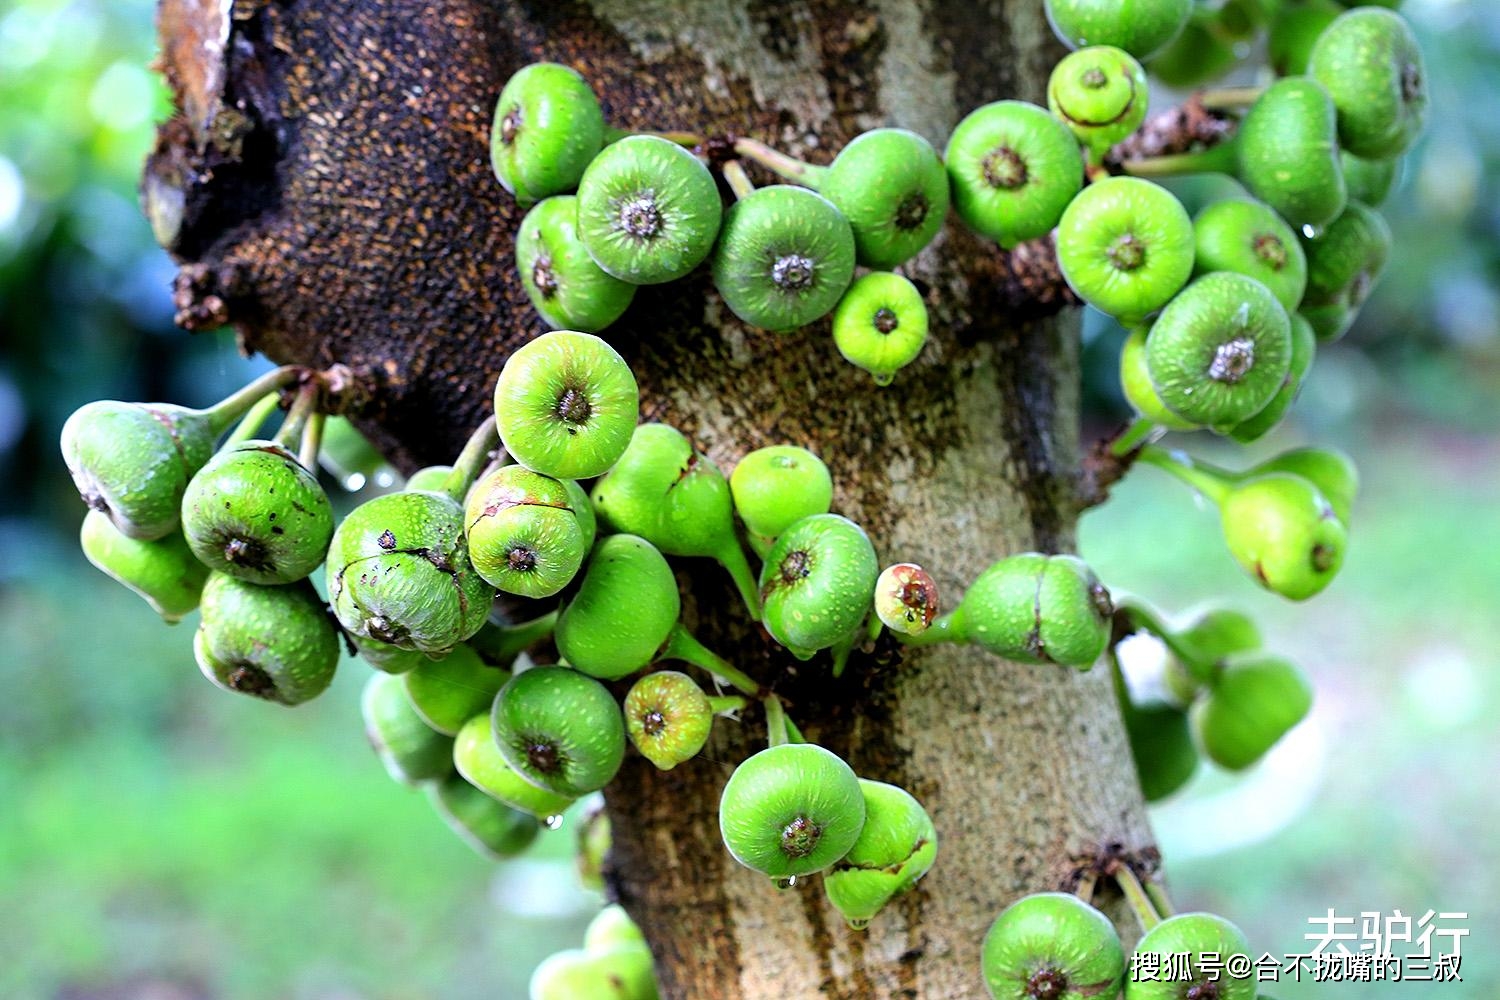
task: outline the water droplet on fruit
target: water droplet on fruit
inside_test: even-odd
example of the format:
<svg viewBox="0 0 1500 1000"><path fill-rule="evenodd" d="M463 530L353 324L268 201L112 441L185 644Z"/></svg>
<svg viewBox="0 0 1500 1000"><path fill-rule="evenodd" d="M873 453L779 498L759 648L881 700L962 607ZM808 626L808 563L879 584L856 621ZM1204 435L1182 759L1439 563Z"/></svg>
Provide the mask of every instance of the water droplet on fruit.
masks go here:
<svg viewBox="0 0 1500 1000"><path fill-rule="evenodd" d="M560 829L563 823L563 815L552 815L545 818L544 825L550 830L554 831Z"/></svg>
<svg viewBox="0 0 1500 1000"><path fill-rule="evenodd" d="M797 876L785 876L787 877L775 879L776 888L780 890L786 890L794 888L797 884Z"/></svg>

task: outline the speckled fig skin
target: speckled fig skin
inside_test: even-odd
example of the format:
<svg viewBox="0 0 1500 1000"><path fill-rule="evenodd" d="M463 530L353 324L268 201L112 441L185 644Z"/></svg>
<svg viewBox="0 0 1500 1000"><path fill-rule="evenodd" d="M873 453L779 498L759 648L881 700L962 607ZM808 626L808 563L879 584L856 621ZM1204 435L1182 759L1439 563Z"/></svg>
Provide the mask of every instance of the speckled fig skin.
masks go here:
<svg viewBox="0 0 1500 1000"><path fill-rule="evenodd" d="M984 938L981 960L985 980L993 1000L1032 1000L1044 996L1052 1000L1088 1000L1116 996L1125 977L1126 960L1117 931L1104 915L1074 895L1059 893L1037 893L1017 900L998 915Z"/></svg>
<svg viewBox="0 0 1500 1000"><path fill-rule="evenodd" d="M1222 270L1199 277L1170 302L1152 326L1145 345L1147 367L1153 384L1167 407L1186 420L1218 428L1230 428L1260 412L1278 392L1290 371L1292 345L1289 317L1271 292L1254 279Z"/></svg>
<svg viewBox="0 0 1500 1000"><path fill-rule="evenodd" d="M1170 430L1185 431L1198 430L1201 426L1183 418L1171 411L1162 400L1151 380L1146 361L1145 346L1149 328L1137 327L1130 333L1122 347L1120 363L1120 378L1123 395L1140 416Z"/></svg>
<svg viewBox="0 0 1500 1000"><path fill-rule="evenodd" d="M1381 214L1351 200L1340 216L1316 238L1303 241L1308 261L1308 285L1302 308L1310 320L1318 310L1338 310L1337 323L1313 324L1320 340L1327 342L1343 334L1384 270L1392 244L1392 233Z"/></svg>
<svg viewBox="0 0 1500 1000"><path fill-rule="evenodd" d="M829 512L832 499L831 474L820 458L807 449L789 445L774 445L757 449L744 456L733 470L729 480L735 509L751 534L772 540L802 518Z"/></svg>
<svg viewBox="0 0 1500 1000"><path fill-rule="evenodd" d="M818 514L800 520L781 535L768 553L759 579L765 626L773 637L795 655L804 659L847 638L862 623L869 612L880 567L873 547L863 528L848 519L836 514Z"/></svg>
<svg viewBox="0 0 1500 1000"><path fill-rule="evenodd" d="M1057 244L1058 263L1070 287L1090 305L1129 324L1161 309L1187 283L1194 263L1194 236L1190 217L1177 199L1160 186L1138 178L1114 177L1092 183L1069 204L1058 225Z"/></svg>
<svg viewBox="0 0 1500 1000"><path fill-rule="evenodd" d="M451 774L444 779L433 783L428 792L434 806L455 833L481 855L494 860L501 860L519 855L535 840L540 828L536 818L502 804L471 785L459 775Z"/></svg>
<svg viewBox="0 0 1500 1000"><path fill-rule="evenodd" d="M171 533L159 539L147 540L132 538L120 531L105 513L90 509L80 527L80 542L84 554L93 565L144 599L168 624L175 624L197 607L210 570L194 557L181 533Z"/></svg>
<svg viewBox="0 0 1500 1000"><path fill-rule="evenodd" d="M1424 127L1428 103L1426 72L1420 47L1405 20L1398 13L1378 8L1364 7L1341 14L1319 37L1309 58L1308 73L1326 87L1337 110L1338 138L1343 148L1360 157L1385 158L1400 155L1410 147Z"/></svg>
<svg viewBox="0 0 1500 1000"><path fill-rule="evenodd" d="M818 184L818 190L842 213L852 227L858 263L870 268L891 269L907 261L929 244L942 227L949 205L949 185L943 162L928 141L910 130L880 127L860 134L841 150Z"/></svg>
<svg viewBox="0 0 1500 1000"><path fill-rule="evenodd" d="M464 517L470 560L478 574L501 591L537 599L551 596L562 590L577 574L591 541L575 507L575 496L563 482L516 465L503 466L482 477L468 494Z"/></svg>
<svg viewBox="0 0 1500 1000"><path fill-rule="evenodd" d="M861 778L859 782L866 809L866 819L859 837L848 853L823 875L823 885L826 895L854 929L863 929L890 900L907 891L930 870L937 856L938 840L932 820L920 803L901 787Z"/></svg>
<svg viewBox="0 0 1500 1000"><path fill-rule="evenodd" d="M1251 474L1257 475L1274 472L1290 473L1302 477L1317 487L1342 522L1347 526L1351 521L1352 508L1359 490L1359 474L1353 460L1343 452L1327 448L1303 447L1284 452L1256 466Z"/></svg>
<svg viewBox="0 0 1500 1000"><path fill-rule="evenodd" d="M322 693L331 683L340 653L337 634L312 586L304 581L282 586L260 586L218 573L212 573L204 587L201 605L202 617L193 648L202 674L220 687L289 706L300 704Z"/></svg>
<svg viewBox="0 0 1500 1000"><path fill-rule="evenodd" d="M1159 980L1128 978L1125 983L1125 1000L1181 1000L1195 987L1210 981L1200 968L1201 955L1215 953L1217 974L1215 1000L1256 1000L1256 979L1236 979L1223 974L1223 966L1233 955L1243 955L1252 961L1255 957L1244 934L1234 925L1221 917L1206 913L1187 913L1170 917L1147 932L1137 944L1136 954L1155 953L1162 956L1161 968L1168 968L1167 956L1188 952L1194 977L1190 980L1175 979Z"/></svg>
<svg viewBox="0 0 1500 1000"><path fill-rule="evenodd" d="M656 671L641 678L632 686L625 699L623 707L628 737L638 750L659 769L668 770L696 756L706 742L712 728L714 712L707 696L691 677L676 671Z"/></svg>
<svg viewBox="0 0 1500 1000"><path fill-rule="evenodd" d="M490 707L496 693L510 678L510 672L486 664L475 650L461 642L440 659L428 659L400 676L411 707L432 729L453 737L466 720Z"/></svg>
<svg viewBox="0 0 1500 1000"><path fill-rule="evenodd" d="M394 675L377 672L370 677L364 687L361 703L366 735L393 780L412 785L444 777L453 770L453 740L431 728L411 707L400 679Z"/></svg>
<svg viewBox="0 0 1500 1000"><path fill-rule="evenodd" d="M1306 77L1288 77L1275 82L1262 93L1243 119L1236 141L1237 174L1251 194L1271 207L1296 229L1325 226L1339 216L1348 198L1340 162L1333 104L1321 83Z"/></svg>
<svg viewBox="0 0 1500 1000"><path fill-rule="evenodd" d="M898 371L916 359L926 342L928 334L928 313L921 294L911 282L899 274L877 271L862 276L852 284L834 310L832 327L835 344L845 360L871 373L877 385L889 385Z"/></svg>
<svg viewBox="0 0 1500 1000"><path fill-rule="evenodd" d="M596 477L608 470L623 453L639 418L639 390L633 374L619 353L599 337L575 331L553 331L527 343L510 356L496 382L494 402L498 432L505 449L517 462L536 472L561 480Z"/></svg>
<svg viewBox="0 0 1500 1000"><path fill-rule="evenodd" d="M646 540L628 533L602 537L590 555L580 586L562 610L554 631L559 654L576 669L595 678L614 680L631 674L653 661L678 621L681 605L675 577L662 554Z"/></svg>
<svg viewBox="0 0 1500 1000"><path fill-rule="evenodd" d="M737 767L724 787L719 806L720 831L726 847L738 863L775 879L805 876L827 868L844 856L857 841L865 821L865 802L859 781L850 766L832 752L813 744L799 743L774 746L756 753Z"/></svg>
<svg viewBox="0 0 1500 1000"><path fill-rule="evenodd" d="M411 492L442 492L453 470L452 466L444 465L436 465L422 468L415 472L406 482L405 490Z"/></svg>
<svg viewBox="0 0 1500 1000"><path fill-rule="evenodd" d="M589 84L574 69L555 63L533 63L515 73L502 90L496 106L490 139L491 165L501 184L525 207L542 198L574 188L603 145L605 128L601 107Z"/></svg>
<svg viewBox="0 0 1500 1000"><path fill-rule="evenodd" d="M1232 199L1213 203L1202 210L1194 220L1195 245L1195 273L1200 275L1214 271L1233 271L1255 279L1267 287L1287 311L1293 310L1300 303L1307 284L1307 260L1297 234L1268 206L1260 202Z"/></svg>
<svg viewBox="0 0 1500 1000"><path fill-rule="evenodd" d="M528 989L530 1000L657 1000L658 994L652 969L651 953L643 947L624 946L593 953L571 948L548 956L533 970Z"/></svg>
<svg viewBox="0 0 1500 1000"><path fill-rule="evenodd" d="M501 754L494 737L490 712L486 711L466 721L454 739L452 749L452 763L466 780L501 803L543 820L560 815L575 801L575 797L540 788L523 777Z"/></svg>
<svg viewBox="0 0 1500 1000"><path fill-rule="evenodd" d="M1134 132L1144 120L1148 110L1149 88L1145 70L1127 51L1107 45L1097 45L1078 49L1057 63L1050 76L1048 87L1048 105L1051 112L1066 124L1089 152L1091 161L1098 163L1110 148Z"/></svg>
<svg viewBox="0 0 1500 1000"><path fill-rule="evenodd" d="M1346 150L1341 150L1341 162L1350 201L1360 203L1368 207L1375 208L1383 204L1396 184L1402 172L1403 161L1399 158L1381 159L1368 159L1355 156Z"/></svg>
<svg viewBox="0 0 1500 1000"><path fill-rule="evenodd" d="M1113 605L1108 592L1085 563L1073 556L1020 553L992 564L971 583L958 607L934 626L934 632L975 643L993 654L1021 663L1055 663L1088 670L1106 647Z"/></svg>
<svg viewBox="0 0 1500 1000"><path fill-rule="evenodd" d="M939 610L939 594L935 581L922 567L912 563L897 563L883 569L877 579L873 604L875 612L883 625L895 632L906 635L920 635L930 628Z"/></svg>
<svg viewBox="0 0 1500 1000"><path fill-rule="evenodd" d="M405 492L374 498L351 511L335 530L327 561L327 588L338 622L351 634L439 656L479 630L486 620L495 592L471 567L463 531L463 513L457 502L445 495L431 492Z"/></svg>
<svg viewBox="0 0 1500 1000"><path fill-rule="evenodd" d="M366 637L362 637L354 640L360 657L377 670L387 674L398 675L406 672L426 661L427 657L419 651L406 649Z"/></svg>
<svg viewBox="0 0 1500 1000"><path fill-rule="evenodd" d="M1282 472L1274 472L1252 478L1234 486L1221 502L1221 520L1227 546L1241 567L1260 585L1291 600L1304 600L1317 594L1332 581L1343 561L1346 543L1346 528L1329 503L1313 484L1302 477Z"/></svg>
<svg viewBox="0 0 1500 1000"><path fill-rule="evenodd" d="M212 456L214 435L206 414L170 404L142 404L100 399L80 407L65 422L61 432L61 452L81 497L90 508L106 514L120 531L131 538L151 540L165 536L179 527L182 496L189 480Z"/></svg>
<svg viewBox="0 0 1500 1000"><path fill-rule="evenodd" d="M1292 728L1304 719L1312 706L1313 692L1310 682L1294 664L1282 659L1254 653L1229 659L1216 674L1206 693L1192 708L1192 727L1205 754L1219 766L1232 770L1242 770L1256 763Z"/></svg>
<svg viewBox="0 0 1500 1000"><path fill-rule="evenodd" d="M713 281L728 308L743 322L774 332L786 332L805 325L829 314L849 286L855 266L855 237L848 221L827 197L791 184L763 187L740 199L727 211L711 261Z"/></svg>
<svg viewBox="0 0 1500 1000"><path fill-rule="evenodd" d="M516 236L515 255L521 281L534 308L553 327L597 334L623 315L633 299L636 286L612 276L596 264L577 234L577 198L569 194L545 199L532 208L524 218Z"/></svg>
<svg viewBox="0 0 1500 1000"><path fill-rule="evenodd" d="M1298 313L1290 313L1291 350L1288 372L1276 394L1268 404L1252 417L1234 426L1228 435L1245 444L1258 439L1276 427L1297 397L1316 356L1317 342L1316 335L1308 321Z"/></svg>
<svg viewBox="0 0 1500 1000"><path fill-rule="evenodd" d="M289 583L307 576L323 562L335 527L332 506L316 476L303 467L293 453L271 440L244 441L214 455L187 485L182 501L182 526L188 543L197 557L210 568L259 585Z"/></svg>
<svg viewBox="0 0 1500 1000"><path fill-rule="evenodd" d="M519 673L501 689L494 702L491 716L494 739L503 757L522 777L543 789L575 797L600 789L614 777L623 759L626 741L622 714L612 695L599 682L576 670L543 666Z"/></svg>
<svg viewBox="0 0 1500 1000"><path fill-rule="evenodd" d="M1192 0L1047 0L1045 7L1048 20L1057 36L1071 48L1098 45L1117 46L1139 59L1149 58L1170 43L1186 25L1193 6Z"/></svg>
<svg viewBox="0 0 1500 1000"><path fill-rule="evenodd" d="M1050 232L1083 185L1084 167L1077 141L1067 126L1045 110L1027 102L1009 100L987 104L969 113L954 129L945 152L954 210L968 226L1007 249Z"/></svg>
<svg viewBox="0 0 1500 1000"><path fill-rule="evenodd" d="M686 149L658 136L632 135L607 146L590 164L579 183L577 233L598 266L615 277L636 285L665 283L687 275L708 257L721 224L723 209L717 187L707 167Z"/></svg>

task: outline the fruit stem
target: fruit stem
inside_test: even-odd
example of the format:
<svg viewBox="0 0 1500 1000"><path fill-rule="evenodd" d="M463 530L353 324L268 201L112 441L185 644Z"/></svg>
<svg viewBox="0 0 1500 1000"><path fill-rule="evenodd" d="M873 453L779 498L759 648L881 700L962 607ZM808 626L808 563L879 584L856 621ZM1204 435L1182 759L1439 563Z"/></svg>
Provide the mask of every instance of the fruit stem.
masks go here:
<svg viewBox="0 0 1500 1000"><path fill-rule="evenodd" d="M962 618L962 606L935 619L930 627L922 632L911 634L892 631L893 635L904 644L914 646L924 646L944 642L967 642L967 636Z"/></svg>
<svg viewBox="0 0 1500 1000"><path fill-rule="evenodd" d="M309 382L300 387L286 418L273 438L273 442L289 450L294 446L299 446L310 418L315 411L318 389L313 383Z"/></svg>
<svg viewBox="0 0 1500 1000"><path fill-rule="evenodd" d="M517 655L553 633L559 611L554 610L535 619L514 625L488 622L477 634L469 639L468 643L487 660L506 665L512 664Z"/></svg>
<svg viewBox="0 0 1500 1000"><path fill-rule="evenodd" d="M1221 505L1231 491L1234 477L1229 473L1206 463L1197 462L1183 452L1166 450L1156 445L1146 445L1139 450L1138 461L1157 466L1193 488L1205 496L1216 505Z"/></svg>
<svg viewBox="0 0 1500 1000"><path fill-rule="evenodd" d="M315 470L318 457L321 447L325 422L325 415L320 412L314 412L310 416L302 435L298 455L298 462L310 471Z"/></svg>
<svg viewBox="0 0 1500 1000"><path fill-rule="evenodd" d="M1110 454L1115 457L1125 457L1142 445L1150 442L1157 429L1157 425L1145 417L1138 417L1110 444Z"/></svg>
<svg viewBox="0 0 1500 1000"><path fill-rule="evenodd" d="M813 165L781 152L759 141L747 138L737 138L734 144L735 152L744 158L760 164L779 176L817 191L821 189L821 185L828 168Z"/></svg>
<svg viewBox="0 0 1500 1000"><path fill-rule="evenodd" d="M731 696L709 696L708 699L712 713L716 715L743 710L749 703L749 699L743 696L733 695Z"/></svg>
<svg viewBox="0 0 1500 1000"><path fill-rule="evenodd" d="M1173 915L1175 911L1166 893L1164 886L1151 879L1144 884L1145 891L1153 904L1155 911L1164 919Z"/></svg>
<svg viewBox="0 0 1500 1000"><path fill-rule="evenodd" d="M868 618L866 635L869 641L874 642L878 640L883 627L883 623L878 615L872 615Z"/></svg>
<svg viewBox="0 0 1500 1000"><path fill-rule="evenodd" d="M1092 903L1099 873L1091 869L1084 872L1081 876L1078 884L1074 890L1074 894L1085 903Z"/></svg>
<svg viewBox="0 0 1500 1000"><path fill-rule="evenodd" d="M746 674L707 648L693 636L679 621L673 627L666 641L658 652L658 659L677 659L697 667L728 683L753 699L762 695L762 687Z"/></svg>
<svg viewBox="0 0 1500 1000"><path fill-rule="evenodd" d="M767 735L768 747L774 747L791 742L789 735L789 721L786 716L783 706L779 698L773 694L768 694L764 700L767 724Z"/></svg>
<svg viewBox="0 0 1500 1000"><path fill-rule="evenodd" d="M250 411L268 394L276 394L302 377L306 370L298 366L282 366L263 374L229 396L204 411L212 431L212 435L216 438L244 415Z"/></svg>
<svg viewBox="0 0 1500 1000"><path fill-rule="evenodd" d="M1119 860L1111 873L1142 926L1143 930L1149 931L1161 922L1161 917L1154 909L1140 882L1128 864Z"/></svg>
<svg viewBox="0 0 1500 1000"><path fill-rule="evenodd" d="M753 621L759 621L762 615L761 603L756 579L738 539L731 534L719 551L715 553L715 557L731 576L746 606Z"/></svg>
<svg viewBox="0 0 1500 1000"><path fill-rule="evenodd" d="M1235 171L1236 159L1235 143L1230 140L1202 150L1181 154L1126 160L1120 164L1126 174L1138 177L1165 177L1196 173L1219 172L1233 175Z"/></svg>
<svg viewBox="0 0 1500 1000"><path fill-rule="evenodd" d="M739 160L728 160L722 164L721 170L725 180L737 199L742 199L754 192L755 187Z"/></svg>
<svg viewBox="0 0 1500 1000"><path fill-rule="evenodd" d="M805 743L809 742L802 733L800 729L790 717L786 715L785 720L789 742L798 743Z"/></svg>
<svg viewBox="0 0 1500 1000"><path fill-rule="evenodd" d="M1264 91L1265 87L1253 86L1241 86L1209 89L1201 91L1197 96L1202 107L1211 110L1230 110L1247 107L1255 103Z"/></svg>
<svg viewBox="0 0 1500 1000"><path fill-rule="evenodd" d="M856 627L849 635L835 643L830 649L832 660L832 676L836 679L842 675L846 667L850 655L860 633L860 629Z"/></svg>
<svg viewBox="0 0 1500 1000"><path fill-rule="evenodd" d="M683 131L649 131L639 132L616 127L607 127L605 133L605 144L607 145L633 135L647 135L662 138L681 146L691 149L703 144L703 137L694 133Z"/></svg>
<svg viewBox="0 0 1500 1000"><path fill-rule="evenodd" d="M1171 630L1154 610L1137 599L1125 595L1117 600L1117 611L1124 614L1137 628L1155 636L1175 656L1188 667L1195 678L1206 683L1211 679L1212 664L1204 663L1199 655L1182 643L1178 635Z"/></svg>
<svg viewBox="0 0 1500 1000"><path fill-rule="evenodd" d="M254 437L268 418L279 406L280 399L278 393L272 391L255 402L220 448L226 449Z"/></svg>
<svg viewBox="0 0 1500 1000"><path fill-rule="evenodd" d="M491 414L473 433L464 446L444 484L442 491L461 504L466 493L487 463L499 441L495 417Z"/></svg>

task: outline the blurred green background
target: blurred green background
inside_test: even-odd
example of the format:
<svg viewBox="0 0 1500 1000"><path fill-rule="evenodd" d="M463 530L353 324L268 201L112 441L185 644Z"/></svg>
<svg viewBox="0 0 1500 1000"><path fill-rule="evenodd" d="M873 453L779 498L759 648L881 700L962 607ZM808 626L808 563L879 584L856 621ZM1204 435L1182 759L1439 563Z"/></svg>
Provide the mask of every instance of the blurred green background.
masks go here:
<svg viewBox="0 0 1500 1000"><path fill-rule="evenodd" d="M474 855L437 820L421 794L390 783L364 741L356 699L366 668L351 663L327 696L295 712L225 695L199 679L190 651L191 624L167 630L144 605L88 566L75 543L82 511L55 450L61 420L82 402L102 397L209 404L265 365L239 358L228 335L190 337L171 326L169 259L155 247L134 201L135 178L167 99L148 67L153 47L151 0L3 0L0 16L0 553L0 734L0 998L520 998L532 965L546 952L575 944L600 899L577 885L568 830L546 836L523 858L497 866ZM1482 0L1410 0L1404 8L1421 34L1432 76L1433 120L1387 213L1397 234L1392 266L1351 336L1320 354L1311 384L1281 432L1247 451L1191 440L1186 446L1235 467L1295 443L1336 444L1356 457L1366 480L1342 577L1318 600L1295 607L1259 591L1228 562L1211 512L1150 468L1130 476L1081 526L1081 550L1111 586L1143 595L1175 615L1215 598L1255 613L1275 649L1297 658L1316 680L1313 717L1252 773L1233 779L1208 771L1153 813L1179 908L1211 908L1239 922L1259 951L1306 951L1307 918L1326 913L1468 911L1462 984L1278 985L1278 997L1500 996L1500 836L1495 780L1500 773L1500 613L1500 407L1500 123L1500 5ZM1088 395L1092 424L1106 430L1122 418L1113 378L1117 333L1090 321Z"/></svg>

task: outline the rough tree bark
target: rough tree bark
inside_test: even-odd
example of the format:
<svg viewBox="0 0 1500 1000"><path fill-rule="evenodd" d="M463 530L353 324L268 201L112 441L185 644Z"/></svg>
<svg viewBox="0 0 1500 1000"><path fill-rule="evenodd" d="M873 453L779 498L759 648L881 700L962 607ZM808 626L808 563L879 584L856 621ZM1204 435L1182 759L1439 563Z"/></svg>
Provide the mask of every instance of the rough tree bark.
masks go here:
<svg viewBox="0 0 1500 1000"><path fill-rule="evenodd" d="M595 0L575 3L450 0L161 0L163 61L179 110L162 128L142 189L155 230L180 261L178 321L195 329L233 323L243 347L285 362L349 364L366 377L355 415L401 466L449 460L483 415L506 352L542 329L515 276L511 244L520 213L489 172L487 146L493 100L511 71L538 58L571 63L593 82L614 125L748 133L820 162L861 129L895 123L941 143L964 110L1003 97L1038 99L1056 52L1038 0ZM844 681L830 683L823 658L798 665L745 623L716 567L683 566L688 621L699 635L787 697L808 736L845 756L861 774L906 786L932 810L942 845L932 875L863 933L848 931L814 885L783 893L733 862L717 838L716 802L732 764L763 744L759 712L720 727L703 757L664 775L634 756L606 794L615 832L609 886L647 931L668 998L983 997L978 945L992 917L1017 894L1067 884L1096 852L1122 851L1148 870L1155 856L1107 673L1007 664L969 648L858 652ZM1069 550L1077 508L1077 322L1044 244L1006 256L953 224L907 271L926 286L935 334L923 357L883 391L835 354L825 323L782 337L737 323L701 277L643 291L610 336L641 378L644 416L674 422L726 469L745 451L772 442L802 442L826 459L836 482L835 508L866 525L884 560L910 559L931 567L949 600L987 563L1015 550Z"/></svg>

